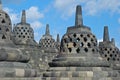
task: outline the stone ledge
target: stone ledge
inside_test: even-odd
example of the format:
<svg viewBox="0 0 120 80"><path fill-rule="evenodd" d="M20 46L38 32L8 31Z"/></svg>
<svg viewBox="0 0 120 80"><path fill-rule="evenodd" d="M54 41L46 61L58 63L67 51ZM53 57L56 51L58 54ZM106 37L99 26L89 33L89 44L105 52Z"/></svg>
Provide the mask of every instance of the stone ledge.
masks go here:
<svg viewBox="0 0 120 80"><path fill-rule="evenodd" d="M31 78L0 78L0 80L45 80L43 78L39 77L34 77L36 78L33 77Z"/></svg>
<svg viewBox="0 0 120 80"><path fill-rule="evenodd" d="M99 78L104 77L115 77L119 76L119 73L115 71L114 72L112 71L61 71L63 72L57 71L53 71L51 72L47 72L44 74L42 75L45 77L72 77L70 78L75 77L101 77Z"/></svg>
<svg viewBox="0 0 120 80"><path fill-rule="evenodd" d="M46 71L112 71L112 69L108 67L51 67Z"/></svg>
<svg viewBox="0 0 120 80"><path fill-rule="evenodd" d="M90 78L88 77L89 78L82 77L84 78L79 77L75 77L71 78L66 77L62 78L64 77L49 77L44 80L120 80L120 77L108 77L100 78L94 77Z"/></svg>

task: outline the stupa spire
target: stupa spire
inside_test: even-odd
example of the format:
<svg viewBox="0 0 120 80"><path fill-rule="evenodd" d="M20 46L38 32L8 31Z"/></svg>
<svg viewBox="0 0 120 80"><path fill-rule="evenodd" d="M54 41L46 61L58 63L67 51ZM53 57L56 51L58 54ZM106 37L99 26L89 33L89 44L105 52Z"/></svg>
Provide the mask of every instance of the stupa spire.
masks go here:
<svg viewBox="0 0 120 80"><path fill-rule="evenodd" d="M111 41L113 44L114 46L115 44L115 39L113 38L112 37Z"/></svg>
<svg viewBox="0 0 120 80"><path fill-rule="evenodd" d="M50 35L49 26L49 24L46 25L46 30L45 35Z"/></svg>
<svg viewBox="0 0 120 80"><path fill-rule="evenodd" d="M103 41L109 41L109 35L108 26L105 26L104 29Z"/></svg>
<svg viewBox="0 0 120 80"><path fill-rule="evenodd" d="M82 9L80 5L77 5L76 9L76 13L75 22L75 26L82 25L83 25L82 13Z"/></svg>
<svg viewBox="0 0 120 80"><path fill-rule="evenodd" d="M60 38L58 33L57 36L56 42L60 42Z"/></svg>
<svg viewBox="0 0 120 80"><path fill-rule="evenodd" d="M2 10L2 1L0 0L0 10Z"/></svg>
<svg viewBox="0 0 120 80"><path fill-rule="evenodd" d="M26 23L26 13L24 9L22 12L21 23Z"/></svg>

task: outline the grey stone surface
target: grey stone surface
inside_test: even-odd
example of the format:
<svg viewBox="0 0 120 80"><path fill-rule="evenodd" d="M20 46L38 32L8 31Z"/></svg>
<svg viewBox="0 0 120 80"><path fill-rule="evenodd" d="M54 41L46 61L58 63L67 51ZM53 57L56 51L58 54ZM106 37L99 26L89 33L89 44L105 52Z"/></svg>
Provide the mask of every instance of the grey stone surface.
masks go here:
<svg viewBox="0 0 120 80"><path fill-rule="evenodd" d="M116 47L114 38L112 38L110 42L109 38L109 34L108 27L105 27L104 31L103 42L100 42L98 47L97 39L93 33L91 31L90 27L84 25L83 22L82 14L82 10L81 6L78 5L76 8L75 22L75 26L68 27L66 33L65 33L60 42L59 33L57 36L56 40L52 38L52 35L50 35L49 25L47 23L46 27L46 31L44 35L42 37L39 42L39 45L34 39L34 32L32 28L29 23L26 22L26 15L25 10L22 11L21 22L14 25L13 32L12 29L12 24L10 18L8 14L2 10L2 5L0 0L0 15L1 19L0 24L0 80L120 80L120 66L119 62L120 58L120 52L118 48Z"/></svg>
<svg viewBox="0 0 120 80"><path fill-rule="evenodd" d="M64 34L61 41L60 52L49 64L50 68L43 74L43 77L49 77L46 79L55 80L90 80L105 80L110 79L110 80L119 79L120 74L119 73L118 71L112 69L111 67L111 63L105 60L100 56L99 49L95 35L93 35L90 28L83 25L82 12L81 6L78 5L76 8L76 15L75 22L75 26L69 27L68 26L66 34ZM107 41L109 40L109 36L104 36L105 39L103 39ZM105 35L108 35L108 31L106 28L105 33ZM111 41L113 41L112 43L115 41L113 40ZM114 79L113 78L114 76Z"/></svg>
<svg viewBox="0 0 120 80"><path fill-rule="evenodd" d="M50 52L54 53L58 52L58 49L56 47L55 41L52 37L52 35L50 35L49 26L49 24L46 25L46 30L45 35L43 35L39 42L40 47L43 51L44 49L44 52L49 53Z"/></svg>
<svg viewBox="0 0 120 80"><path fill-rule="evenodd" d="M13 35L13 42L17 45L29 45L32 46L30 45L38 46L37 42L34 40L34 32L29 23L26 23L26 14L24 9L22 12L21 22L15 25L14 24Z"/></svg>
<svg viewBox="0 0 120 80"><path fill-rule="evenodd" d="M58 50L59 53L60 51L60 38L58 33L57 36L56 40L55 45Z"/></svg>
<svg viewBox="0 0 120 80"><path fill-rule="evenodd" d="M107 25L106 27L105 25L104 30L103 41L101 42L99 42L99 50L100 54L103 58L105 60L110 62L111 63L111 67L116 70L120 70L120 67L119 69L120 66L119 67L120 64L120 52L118 48L116 47L114 38L111 39L111 42L109 38L109 33Z"/></svg>
<svg viewBox="0 0 120 80"><path fill-rule="evenodd" d="M82 12L81 6L77 6L76 9L76 17L75 22L75 26L83 25Z"/></svg>
<svg viewBox="0 0 120 80"><path fill-rule="evenodd" d="M1 9L3 8L0 8L0 20L1 20L0 23L0 78L9 77L33 77L37 76L37 71L34 69L32 67L28 62L30 59L30 57L26 55L14 44L12 40L13 39L12 35L13 37L12 30L12 25L11 20L8 14ZM25 16L23 16L23 23L25 20ZM0 7L2 6L1 1L0 3ZM23 15L25 14L23 11Z"/></svg>

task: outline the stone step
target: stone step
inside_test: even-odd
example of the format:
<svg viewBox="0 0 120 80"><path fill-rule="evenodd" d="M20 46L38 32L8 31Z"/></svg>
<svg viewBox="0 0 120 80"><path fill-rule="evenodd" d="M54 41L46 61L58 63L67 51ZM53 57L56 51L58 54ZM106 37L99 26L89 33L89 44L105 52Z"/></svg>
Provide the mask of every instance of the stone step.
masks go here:
<svg viewBox="0 0 120 80"><path fill-rule="evenodd" d="M64 60L72 61L70 60L75 61L96 61L98 62L104 59L101 57L92 57L94 56L90 57L82 56L75 56L77 57L70 56L72 57L64 57L54 58L53 61L66 61Z"/></svg>
<svg viewBox="0 0 120 80"><path fill-rule="evenodd" d="M3 61L1 62L0 63L0 68L28 68L28 69L33 67L31 65L27 63L15 62L9 62Z"/></svg>
<svg viewBox="0 0 120 80"><path fill-rule="evenodd" d="M0 80L45 80L45 78L37 77L33 78L35 77L30 77L32 78L0 78Z"/></svg>
<svg viewBox="0 0 120 80"><path fill-rule="evenodd" d="M46 71L112 71L112 69L107 67L51 67Z"/></svg>
<svg viewBox="0 0 120 80"><path fill-rule="evenodd" d="M43 80L120 80L120 77L106 77L102 78L94 77L86 77L88 78L84 77L71 77L73 78L65 77L48 77Z"/></svg>
<svg viewBox="0 0 120 80"><path fill-rule="evenodd" d="M119 76L119 73L116 71L112 72L114 71L61 71L63 72L57 71L53 71L51 72L47 72L42 75L45 77L115 77Z"/></svg>
<svg viewBox="0 0 120 80"><path fill-rule="evenodd" d="M0 77L33 77L37 76L37 71L34 69L27 69L13 68L0 68Z"/></svg>
<svg viewBox="0 0 120 80"><path fill-rule="evenodd" d="M54 61L49 63L49 66L52 67L89 67L87 66L92 67L110 67L110 63L109 63L105 61L100 60L102 61L95 61L97 60L93 61L95 60L89 61L83 61L85 62L81 61L79 61L69 60L71 61L67 60L65 61ZM74 58L73 57L73 59L74 59Z"/></svg>
<svg viewBox="0 0 120 80"><path fill-rule="evenodd" d="M89 57L94 57L92 56L96 57L100 57L100 55L98 53L94 54L90 52L88 53L90 54L86 53L83 52L79 54L76 53L72 54L61 54L56 56L56 58L65 57L86 57L84 56Z"/></svg>

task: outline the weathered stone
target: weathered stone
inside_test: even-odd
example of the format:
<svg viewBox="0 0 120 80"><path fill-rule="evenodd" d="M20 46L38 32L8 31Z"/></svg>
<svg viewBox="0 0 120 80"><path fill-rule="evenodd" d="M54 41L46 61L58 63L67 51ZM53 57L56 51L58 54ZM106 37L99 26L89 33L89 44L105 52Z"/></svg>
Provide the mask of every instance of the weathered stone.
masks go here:
<svg viewBox="0 0 120 80"><path fill-rule="evenodd" d="M0 17L2 21L0 23L0 78L9 77L11 78L16 77L23 77L21 78L28 77L33 77L37 76L37 72L34 68L33 70L30 64L28 64L29 59L30 61L30 57L24 54L23 53L20 49L18 49L16 45L13 43L12 38L12 27L11 20L8 14L2 10L2 7L0 10ZM23 22L22 23L26 22L25 21L25 16L22 17L24 18L22 18ZM0 8L2 5L0 1L0 3ZM25 14L25 12L23 12L23 15L26 15Z"/></svg>
<svg viewBox="0 0 120 80"><path fill-rule="evenodd" d="M104 29L103 42L99 42L100 55L102 56L104 60L109 61L111 63L111 67L115 70L118 70L119 72L120 68L119 69L120 65L119 67L120 64L120 52L118 48L116 47L114 38L112 38L110 42L109 37L109 33L107 25L106 27L105 25Z"/></svg>
<svg viewBox="0 0 120 80"><path fill-rule="evenodd" d="M49 77L52 80L63 80L61 79L70 80L106 80L106 77L108 79L115 80L111 78L114 77L115 77L116 80L118 76L119 78L119 72L117 71L115 71L111 68L109 67L111 66L109 62L106 61L100 56L99 51L99 47L97 45L97 40L95 36L96 35L93 35L89 27L84 26L83 24L82 13L81 6L78 5L76 8L76 15L75 26L69 27L67 30L66 34L62 37L60 49L60 53L49 63L50 69L49 67L48 72L46 72L42 75L45 77ZM109 36L108 36L104 38L106 39L104 40L108 40ZM108 35L108 32L106 32L107 30L105 31L105 35ZM48 78L46 79L50 80ZM77 78L74 78L75 77ZM78 78L79 77L81 78Z"/></svg>
<svg viewBox="0 0 120 80"><path fill-rule="evenodd" d="M32 45L37 46L38 46L38 45L34 39L34 32L32 28L31 28L29 23L26 23L26 14L24 9L22 12L22 15L21 22L16 25L14 25L13 34L13 42L17 45L25 45L34 46Z"/></svg>
<svg viewBox="0 0 120 80"><path fill-rule="evenodd" d="M105 27L104 32L103 42L99 42L99 48L97 45L97 40L94 34L92 34L91 29L83 24L82 12L82 8L78 5L76 8L75 25L67 28L67 32L63 36L60 44L60 41L59 35L57 35L57 37L56 41L52 38L52 34L51 36L48 23L46 26L46 30L45 35L44 34L37 45L37 43L34 39L34 32L32 28L29 23L26 22L26 14L24 9L22 12L21 22L14 25L13 32L12 30L12 26L11 21L8 14L2 10L2 5L0 0L0 14L1 19L0 26L0 80L120 80L119 75L120 77L120 66L119 62L120 58L120 53L119 49L115 46L115 41L113 37L111 41L110 42L109 37L108 27ZM48 65L49 62L49 67ZM36 77L39 76L41 77Z"/></svg>

